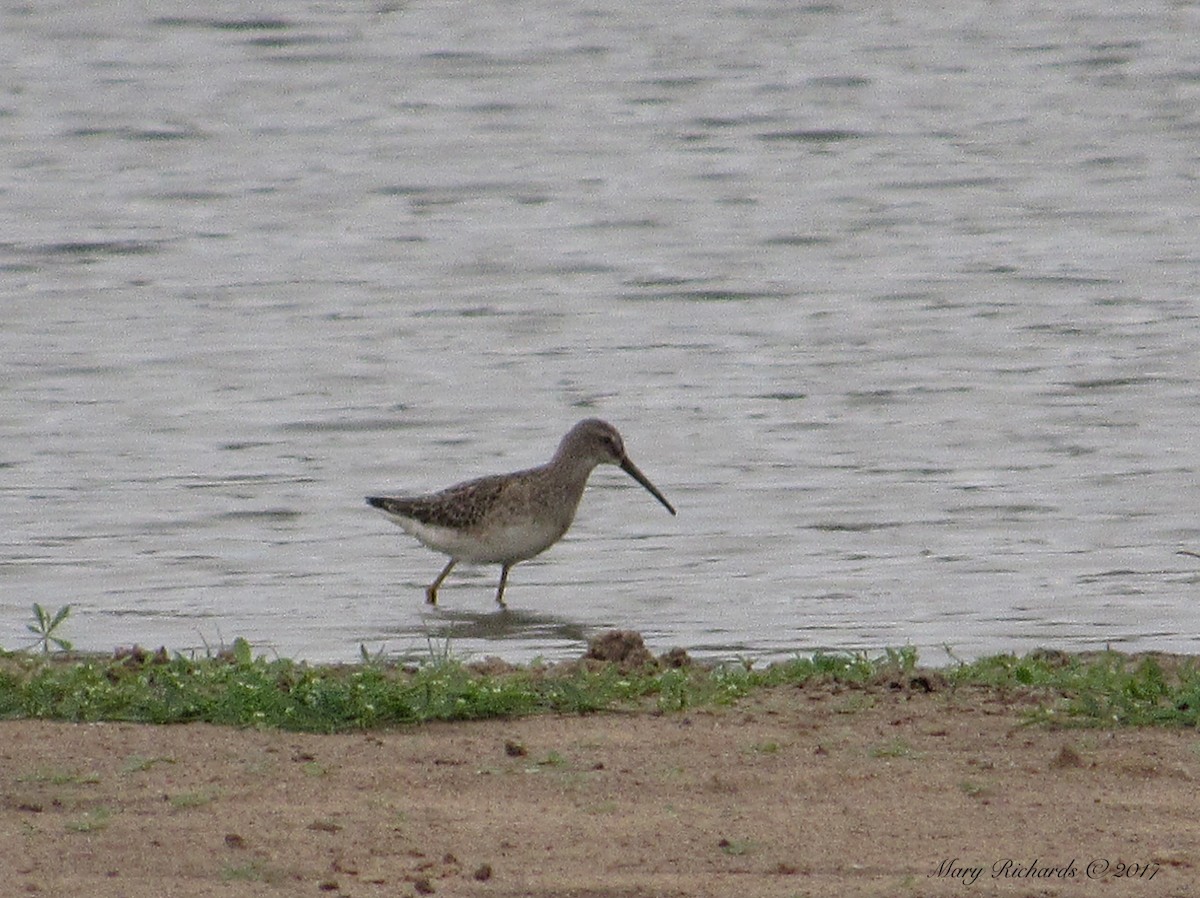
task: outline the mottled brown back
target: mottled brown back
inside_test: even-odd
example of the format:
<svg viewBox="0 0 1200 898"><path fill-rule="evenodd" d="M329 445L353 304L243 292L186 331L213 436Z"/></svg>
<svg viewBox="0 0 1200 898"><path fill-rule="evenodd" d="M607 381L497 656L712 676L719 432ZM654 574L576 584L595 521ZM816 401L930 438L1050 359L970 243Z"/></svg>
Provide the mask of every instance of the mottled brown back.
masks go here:
<svg viewBox="0 0 1200 898"><path fill-rule="evenodd" d="M434 494L411 497L367 497L367 503L388 513L413 519L424 524L459 530L469 530L479 523L495 503L504 487L504 478L500 476L489 476L458 484Z"/></svg>

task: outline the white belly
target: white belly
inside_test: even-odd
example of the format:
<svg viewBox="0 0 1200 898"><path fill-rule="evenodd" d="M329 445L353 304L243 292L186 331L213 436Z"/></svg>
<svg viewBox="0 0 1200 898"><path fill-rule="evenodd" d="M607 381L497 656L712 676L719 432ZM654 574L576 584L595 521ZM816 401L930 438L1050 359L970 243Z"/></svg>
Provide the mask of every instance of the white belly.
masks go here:
<svg viewBox="0 0 1200 898"><path fill-rule="evenodd" d="M463 562L482 564L487 563L512 564L535 556L551 546L563 535L566 529L555 525L516 523L489 527L485 532L465 531L425 524L392 516L392 520L426 546Z"/></svg>

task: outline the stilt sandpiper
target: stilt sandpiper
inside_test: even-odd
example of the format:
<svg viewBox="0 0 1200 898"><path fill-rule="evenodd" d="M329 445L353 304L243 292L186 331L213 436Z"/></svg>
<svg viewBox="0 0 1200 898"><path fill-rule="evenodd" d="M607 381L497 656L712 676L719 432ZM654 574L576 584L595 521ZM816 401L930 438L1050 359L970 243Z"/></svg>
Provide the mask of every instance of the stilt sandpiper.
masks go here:
<svg viewBox="0 0 1200 898"><path fill-rule="evenodd" d="M438 589L458 562L502 565L496 601L503 609L506 580L512 565L538 555L559 540L570 527L590 473L599 464L616 464L659 500L673 516L677 511L627 456L620 433L611 425L599 419L586 419L575 425L563 438L553 458L547 464L514 473L488 476L460 483L433 494L408 497L367 497L367 503L383 511L393 522L428 547L449 556L449 561L425 592L428 604L436 604Z"/></svg>

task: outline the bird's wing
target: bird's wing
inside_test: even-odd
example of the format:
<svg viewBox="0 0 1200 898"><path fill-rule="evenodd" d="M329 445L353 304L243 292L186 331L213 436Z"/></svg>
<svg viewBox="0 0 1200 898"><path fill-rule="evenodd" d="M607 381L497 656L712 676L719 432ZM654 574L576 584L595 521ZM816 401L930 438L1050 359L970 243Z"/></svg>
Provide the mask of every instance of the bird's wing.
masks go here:
<svg viewBox="0 0 1200 898"><path fill-rule="evenodd" d="M458 484L434 494L410 497L369 497L367 503L390 514L413 519L423 524L459 530L468 530L480 522L496 502L504 488L505 481L503 477L490 476Z"/></svg>

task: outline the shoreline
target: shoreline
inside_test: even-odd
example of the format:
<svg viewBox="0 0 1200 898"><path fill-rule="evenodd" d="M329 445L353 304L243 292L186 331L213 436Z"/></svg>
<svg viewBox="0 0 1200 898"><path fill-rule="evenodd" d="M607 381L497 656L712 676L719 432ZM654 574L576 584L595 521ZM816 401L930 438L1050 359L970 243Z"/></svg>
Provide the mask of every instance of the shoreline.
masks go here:
<svg viewBox="0 0 1200 898"><path fill-rule="evenodd" d="M159 723L209 723L318 732L367 730L439 721L521 717L536 714L650 710L666 713L737 704L763 688L831 684L844 689L950 693L968 687L1024 696L1029 720L1091 726L1200 725L1200 658L1156 653L1129 655L1116 652L1069 653L1045 648L1021 657L1003 654L946 668L924 667L912 648L889 649L874 658L861 654L816 654L758 667L751 664L699 664L680 648L654 656L636 631L611 631L593 638L582 658L553 664L515 665L496 657L467 662L446 655L411 665L366 654L355 664L320 665L258 655L246 640L236 639L229 648L199 659L136 647L105 654L0 652L0 718Z"/></svg>

